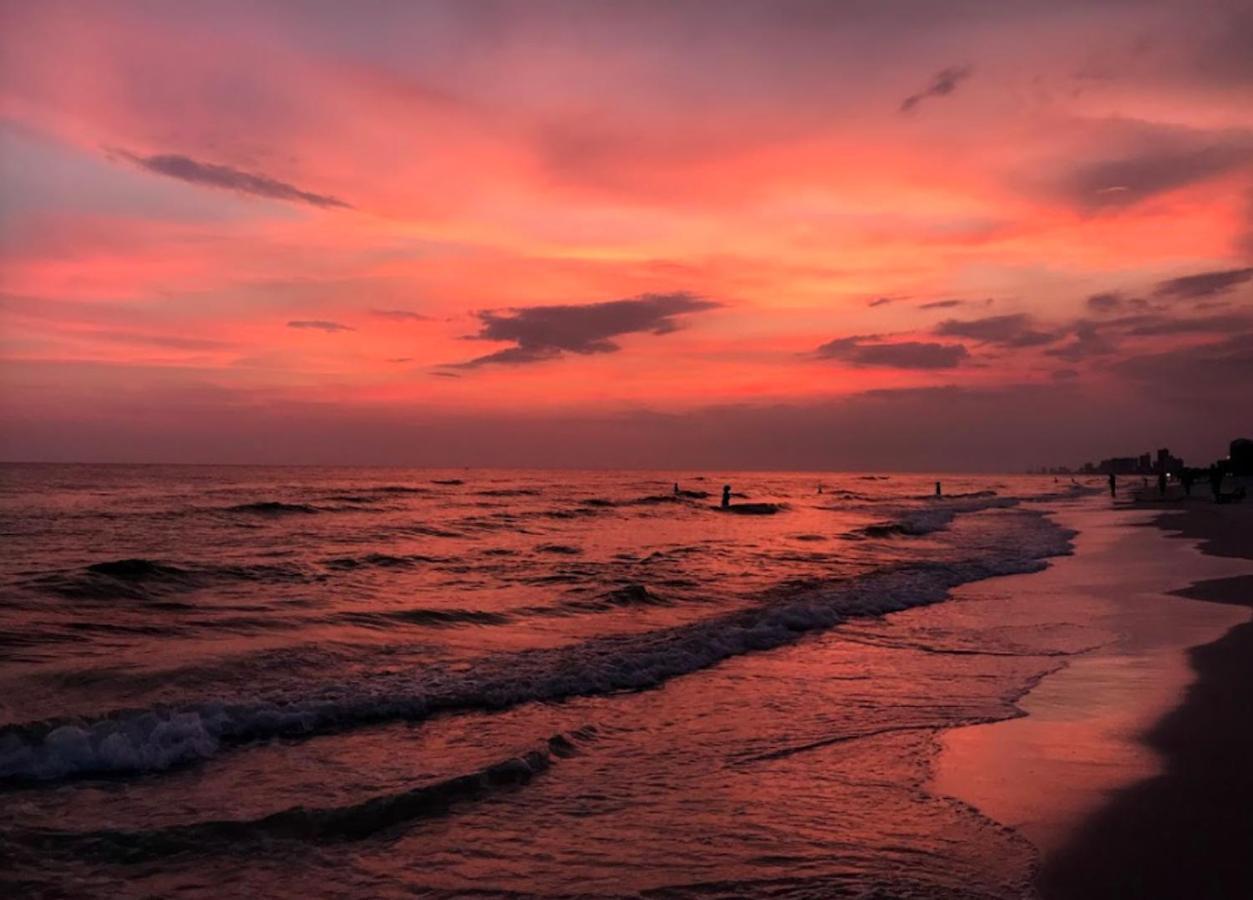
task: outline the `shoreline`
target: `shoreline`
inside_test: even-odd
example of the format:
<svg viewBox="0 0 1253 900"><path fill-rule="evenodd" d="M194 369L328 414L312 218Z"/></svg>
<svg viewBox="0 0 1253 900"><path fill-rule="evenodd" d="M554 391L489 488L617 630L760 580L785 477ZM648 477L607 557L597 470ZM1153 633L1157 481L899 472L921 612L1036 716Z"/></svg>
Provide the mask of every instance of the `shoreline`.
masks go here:
<svg viewBox="0 0 1253 900"><path fill-rule="evenodd" d="M1217 640L1191 647L1186 656L1194 678L1179 703L1142 735L1142 741L1162 760L1161 773L1114 792L1108 803L1086 818L1055 853L1045 855L1036 883L1044 898L1124 897L1218 897L1253 896L1253 620L1246 620L1229 629ZM1245 505L1221 505L1195 501L1138 505L1159 512L1148 524L1175 538L1190 539L1205 556L1253 560L1253 510ZM1197 581L1171 594L1209 603L1253 607L1253 573Z"/></svg>
<svg viewBox="0 0 1253 900"><path fill-rule="evenodd" d="M1109 802L1116 791L1156 776L1163 769L1160 754L1142 741L1144 733L1179 704L1194 677L1185 655L1191 647L1216 641L1249 616L1238 607L1199 603L1172 593L1192 582L1247 573L1245 563L1202 555L1189 543L1173 541L1162 530L1148 527L1151 511L1111 504L1095 496L1082 502L1057 504L1049 513L1054 522L1075 532L1073 554L1057 558L1042 572L975 583L955 589L953 599L980 603L996 621L1029 627L1039 635L1041 651L1047 652L1053 635L1071 634L1062 664L1016 700L1017 717L946 731L930 782L934 792L968 803L993 820L1022 834L1045 860L1064 846L1087 819Z"/></svg>

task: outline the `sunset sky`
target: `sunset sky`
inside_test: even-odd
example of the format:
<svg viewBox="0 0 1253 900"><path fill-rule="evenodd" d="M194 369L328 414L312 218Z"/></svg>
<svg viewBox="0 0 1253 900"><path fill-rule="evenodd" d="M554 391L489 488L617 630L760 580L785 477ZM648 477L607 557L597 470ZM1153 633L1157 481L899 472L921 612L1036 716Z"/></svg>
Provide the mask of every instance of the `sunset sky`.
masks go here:
<svg viewBox="0 0 1253 900"><path fill-rule="evenodd" d="M713 2L0 2L0 459L37 460L962 469L1017 469L1169 447L1203 464L1253 425L1253 6L1246 2Z"/></svg>

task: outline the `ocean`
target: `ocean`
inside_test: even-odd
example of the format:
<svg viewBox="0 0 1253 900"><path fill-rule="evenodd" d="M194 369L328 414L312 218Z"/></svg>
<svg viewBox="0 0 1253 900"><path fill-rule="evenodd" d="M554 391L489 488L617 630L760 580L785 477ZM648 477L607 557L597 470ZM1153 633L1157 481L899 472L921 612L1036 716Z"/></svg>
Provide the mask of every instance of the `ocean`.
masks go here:
<svg viewBox="0 0 1253 900"><path fill-rule="evenodd" d="M1023 837L928 786L930 767L945 729L1017 716L1016 699L1088 642L1082 628L1042 630L999 621L994 602L954 602L948 591L971 580L1039 570L1072 545L1047 511L1082 501L1088 490L1045 477L264 467L0 465L0 882L10 893L64 896L759 896L1018 897L1028 890L1036 853ZM718 508L723 484L732 485L732 509Z"/></svg>

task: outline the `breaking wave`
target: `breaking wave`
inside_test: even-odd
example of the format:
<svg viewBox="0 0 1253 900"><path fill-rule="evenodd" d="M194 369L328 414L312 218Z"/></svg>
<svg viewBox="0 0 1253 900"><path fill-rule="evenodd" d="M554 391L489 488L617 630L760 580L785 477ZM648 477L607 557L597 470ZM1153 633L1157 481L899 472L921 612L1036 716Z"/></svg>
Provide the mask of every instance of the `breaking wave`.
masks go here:
<svg viewBox="0 0 1253 900"><path fill-rule="evenodd" d="M994 534L971 557L956 561L906 564L839 581L819 582L751 607L652 632L599 636L574 645L498 654L480 659L472 669L452 671L424 669L379 675L366 680L326 686L305 697L214 702L117 712L95 719L39 722L0 729L0 780L50 780L87 775L155 772L213 756L231 745L276 737L323 734L386 721L423 719L439 712L504 708L527 702L649 688L737 655L778 647L856 616L876 616L943 600L951 589L968 581L1044 569L1046 557L1069 553L1071 533L1049 522L1042 513L1018 509L996 515ZM644 601L647 595L634 590L625 599Z"/></svg>

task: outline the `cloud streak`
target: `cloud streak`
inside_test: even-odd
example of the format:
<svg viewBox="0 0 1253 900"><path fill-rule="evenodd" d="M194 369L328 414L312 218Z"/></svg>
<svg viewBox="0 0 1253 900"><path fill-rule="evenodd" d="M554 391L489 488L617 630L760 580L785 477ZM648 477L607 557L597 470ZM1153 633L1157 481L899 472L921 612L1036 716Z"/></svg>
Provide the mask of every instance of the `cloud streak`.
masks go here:
<svg viewBox="0 0 1253 900"><path fill-rule="evenodd" d="M929 342L906 341L890 343L878 342L876 336L852 336L832 340L818 347L815 353L819 358L840 360L855 366L863 366L929 370L954 368L960 365L969 355L964 345Z"/></svg>
<svg viewBox="0 0 1253 900"><path fill-rule="evenodd" d="M370 314L376 317L394 321L405 321L420 322L431 321L432 317L408 310L400 309L371 309Z"/></svg>
<svg viewBox="0 0 1253 900"><path fill-rule="evenodd" d="M982 343L1011 348L1021 348L1044 345L1056 341L1060 335L1035 329L1033 319L1025 314L1012 314L969 320L948 319L942 322L933 330L937 336L966 338Z"/></svg>
<svg viewBox="0 0 1253 900"><path fill-rule="evenodd" d="M479 332L467 339L514 342L515 346L453 365L459 368L474 368L490 364L530 364L558 358L567 353L586 355L616 352L622 348L610 339L632 333L669 334L681 327L675 317L717 308L720 304L680 292L665 294L648 294L638 297L592 304L511 308L504 311L488 310L477 313L481 323Z"/></svg>
<svg viewBox="0 0 1253 900"><path fill-rule="evenodd" d="M927 87L920 91L905 98L901 103L899 109L900 113L910 113L923 101L929 98L946 96L951 94L955 91L959 84L970 77L973 71L970 66L949 66L935 74Z"/></svg>
<svg viewBox="0 0 1253 900"><path fill-rule="evenodd" d="M1157 285L1154 292L1156 296L1172 299L1193 299L1209 297L1223 294L1253 279L1253 267L1205 272L1163 281Z"/></svg>
<svg viewBox="0 0 1253 900"><path fill-rule="evenodd" d="M144 170L193 184L225 189L252 196L305 204L317 207L351 209L351 205L336 197L307 191L265 175L246 172L227 166L199 161L183 155L165 154L143 156L119 150L120 155Z"/></svg>
<svg viewBox="0 0 1253 900"><path fill-rule="evenodd" d="M295 320L287 322L287 327L295 329L318 330L330 333L355 331L355 328L337 322L324 320Z"/></svg>

